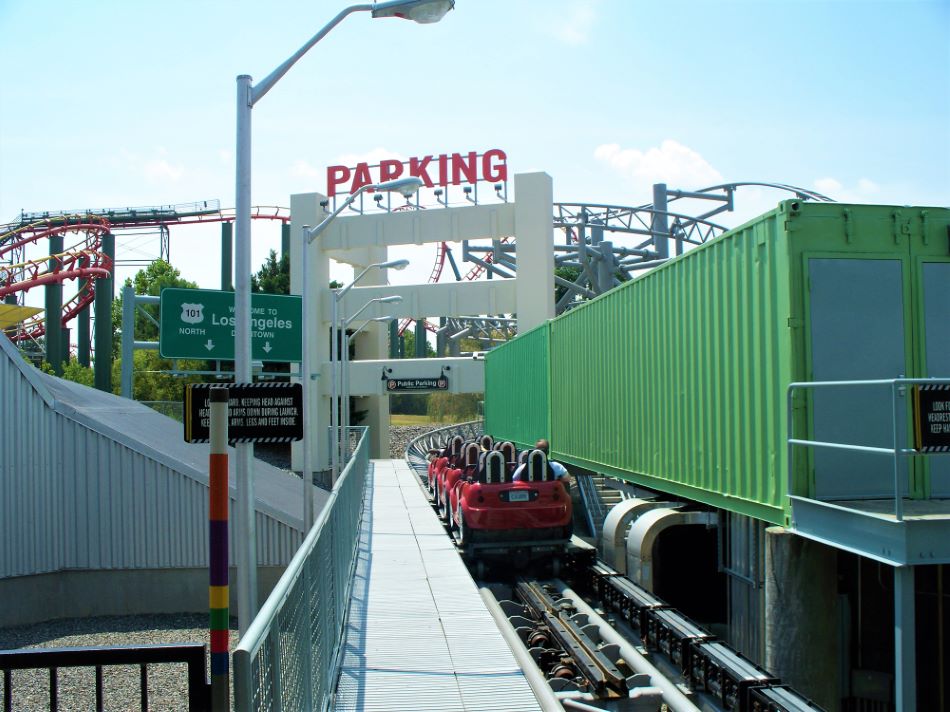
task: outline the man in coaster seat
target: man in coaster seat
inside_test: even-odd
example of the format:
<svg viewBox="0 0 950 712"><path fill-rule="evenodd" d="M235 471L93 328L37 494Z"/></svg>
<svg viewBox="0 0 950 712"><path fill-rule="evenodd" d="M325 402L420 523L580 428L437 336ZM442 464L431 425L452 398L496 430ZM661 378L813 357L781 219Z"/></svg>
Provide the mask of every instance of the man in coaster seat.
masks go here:
<svg viewBox="0 0 950 712"><path fill-rule="evenodd" d="M568 470L560 463L551 459L547 459L547 462L550 467L555 479L562 479L564 486L569 488L570 482L570 476ZM534 448L542 451L547 457L549 452L549 442L543 438L536 442ZM515 471L512 477L513 481L520 481L526 465L522 463Z"/></svg>

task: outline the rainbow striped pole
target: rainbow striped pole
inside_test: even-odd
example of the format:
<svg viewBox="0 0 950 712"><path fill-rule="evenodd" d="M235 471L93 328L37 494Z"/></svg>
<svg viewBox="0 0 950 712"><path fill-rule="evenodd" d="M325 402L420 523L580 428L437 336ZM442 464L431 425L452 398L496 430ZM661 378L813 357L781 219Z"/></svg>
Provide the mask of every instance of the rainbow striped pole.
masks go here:
<svg viewBox="0 0 950 712"><path fill-rule="evenodd" d="M228 547L228 507L229 503L227 442L228 436L228 387L213 387L209 389L210 411L210 477L209 526L209 578L211 689L212 710L230 710L229 680L229 570Z"/></svg>

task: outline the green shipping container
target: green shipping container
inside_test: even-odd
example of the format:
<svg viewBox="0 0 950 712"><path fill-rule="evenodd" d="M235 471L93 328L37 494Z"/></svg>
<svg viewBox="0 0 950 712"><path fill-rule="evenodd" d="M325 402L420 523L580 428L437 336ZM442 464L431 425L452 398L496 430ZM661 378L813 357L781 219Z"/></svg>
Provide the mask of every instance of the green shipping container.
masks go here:
<svg viewBox="0 0 950 712"><path fill-rule="evenodd" d="M774 210L488 353L486 360L486 427L490 433L526 444L543 435L551 439L553 455L564 462L774 523L788 524L787 389L789 382L950 376L950 209L810 203L789 199ZM892 438L890 388L853 388L812 395L797 412L796 433L830 441L889 447ZM893 497L893 468L888 459L822 450L797 461L792 493L829 501ZM906 493L918 497L950 497L950 458L916 459L906 473Z"/></svg>
<svg viewBox="0 0 950 712"><path fill-rule="evenodd" d="M502 348L492 349L486 356L486 384L497 384L497 388L504 389L504 397L490 398L487 386L484 409L486 425L490 423L489 433L504 433L504 439L510 440L521 448L532 446L541 437L550 437L550 386L549 349L551 321L517 337Z"/></svg>

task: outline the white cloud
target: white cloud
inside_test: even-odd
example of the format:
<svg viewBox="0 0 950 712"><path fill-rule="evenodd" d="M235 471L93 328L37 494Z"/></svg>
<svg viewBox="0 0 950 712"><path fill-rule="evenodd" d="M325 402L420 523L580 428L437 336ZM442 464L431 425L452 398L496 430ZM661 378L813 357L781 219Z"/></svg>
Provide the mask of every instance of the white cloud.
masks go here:
<svg viewBox="0 0 950 712"><path fill-rule="evenodd" d="M403 155L382 147L376 147L364 153L358 154L343 154L338 156L334 161L334 165L341 165L351 167L361 163L366 163L370 165L379 164L382 160L391 159L402 161L406 161L409 159Z"/></svg>
<svg viewBox="0 0 950 712"><path fill-rule="evenodd" d="M144 175L151 180L176 182L183 176L184 172L183 168L179 165L173 165L163 158L157 158L145 162L143 169Z"/></svg>
<svg viewBox="0 0 950 712"><path fill-rule="evenodd" d="M866 178L861 178L858 182L858 189L862 194L872 195L878 193L880 189L876 183Z"/></svg>
<svg viewBox="0 0 950 712"><path fill-rule="evenodd" d="M826 177L814 180L814 185L816 190L833 198L832 194L839 192L842 188L841 183L835 179L830 177Z"/></svg>
<svg viewBox="0 0 950 712"><path fill-rule="evenodd" d="M854 203L872 203L880 201L881 187L874 181L865 177L860 178L854 186L848 186L833 177L826 177L814 180L814 186L817 191L836 201Z"/></svg>
<svg viewBox="0 0 950 712"><path fill-rule="evenodd" d="M317 168L308 162L301 159L299 159L293 163L291 170L291 174L296 177L313 178L318 178L325 175L325 171Z"/></svg>
<svg viewBox="0 0 950 712"><path fill-rule="evenodd" d="M594 3L588 1L578 0L569 5L559 18L549 24L548 31L556 38L567 45L576 46L587 43L590 37L596 17L596 13L594 9Z"/></svg>
<svg viewBox="0 0 950 712"><path fill-rule="evenodd" d="M366 163L370 165L377 165L383 160L392 159L404 162L410 160L401 154L382 147L376 147L366 152L358 154L354 153L337 155L327 165L338 165L353 167L360 163ZM289 173L294 177L309 179L322 179L326 177L327 166L315 166L310 162L299 158L293 164Z"/></svg>
<svg viewBox="0 0 950 712"><path fill-rule="evenodd" d="M183 165L169 160L168 151L162 147L154 149L152 158L147 156L130 151L124 148L120 149L118 156L113 158L111 163L118 168L124 167L133 177L145 179L151 183L177 183L184 177L186 172Z"/></svg>
<svg viewBox="0 0 950 712"><path fill-rule="evenodd" d="M609 165L634 184L634 188L638 193L645 192L648 196L650 187L655 183L666 183L670 188L689 189L696 189L723 182L722 175L696 151L674 140L668 139L663 141L659 147L653 147L643 150L632 148L623 148L617 143L599 145L594 152L594 158Z"/></svg>

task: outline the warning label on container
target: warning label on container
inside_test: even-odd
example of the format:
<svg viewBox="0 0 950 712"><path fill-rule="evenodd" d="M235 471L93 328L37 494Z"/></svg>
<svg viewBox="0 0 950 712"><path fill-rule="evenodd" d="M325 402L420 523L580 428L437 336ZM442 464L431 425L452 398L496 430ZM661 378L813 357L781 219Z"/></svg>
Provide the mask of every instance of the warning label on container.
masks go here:
<svg viewBox="0 0 950 712"><path fill-rule="evenodd" d="M914 386L915 449L921 452L950 452L950 385L944 384L925 385Z"/></svg>

